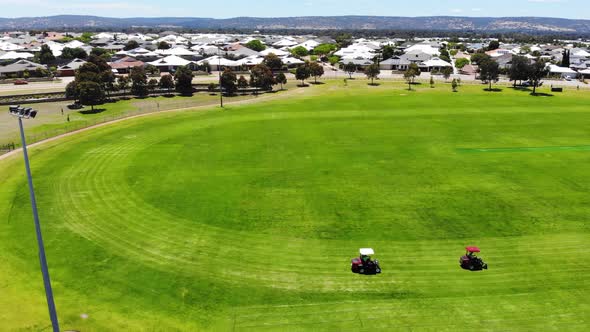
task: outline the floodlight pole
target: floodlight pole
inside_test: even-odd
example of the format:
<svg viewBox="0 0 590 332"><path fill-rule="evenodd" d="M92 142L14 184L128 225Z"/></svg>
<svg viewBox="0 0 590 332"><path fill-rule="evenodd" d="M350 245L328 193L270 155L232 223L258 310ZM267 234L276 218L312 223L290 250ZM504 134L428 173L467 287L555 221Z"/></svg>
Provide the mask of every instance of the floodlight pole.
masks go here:
<svg viewBox="0 0 590 332"><path fill-rule="evenodd" d="M46 258L43 240L41 230L38 214L36 201L32 179L26 143L22 121L22 117L18 115L18 118L22 143L24 158L27 175L34 220L39 251L39 257L48 307L53 329L54 332L59 332L59 326L56 309L54 301L48 268Z"/></svg>

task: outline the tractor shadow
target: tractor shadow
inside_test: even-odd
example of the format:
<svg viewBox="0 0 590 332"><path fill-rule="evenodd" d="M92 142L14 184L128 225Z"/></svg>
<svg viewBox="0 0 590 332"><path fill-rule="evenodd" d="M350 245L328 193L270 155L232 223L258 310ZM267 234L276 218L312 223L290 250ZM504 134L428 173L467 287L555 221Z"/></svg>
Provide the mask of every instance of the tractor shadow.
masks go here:
<svg viewBox="0 0 590 332"><path fill-rule="evenodd" d="M539 92L533 93L531 91L530 95L536 97L554 97L554 95L552 94Z"/></svg>

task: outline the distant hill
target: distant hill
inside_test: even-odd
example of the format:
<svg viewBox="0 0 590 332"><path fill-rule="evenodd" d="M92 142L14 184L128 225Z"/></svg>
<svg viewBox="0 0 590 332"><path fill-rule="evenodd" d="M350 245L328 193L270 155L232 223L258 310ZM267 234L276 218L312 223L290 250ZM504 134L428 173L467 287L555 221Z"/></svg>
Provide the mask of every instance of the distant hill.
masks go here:
<svg viewBox="0 0 590 332"><path fill-rule="evenodd" d="M448 16L414 17L354 16L296 17L270 18L240 17L225 19L199 18L173 18L169 17L153 18L114 18L91 16L67 15L58 16L19 18L0 18L0 30L47 29L117 29L139 27L167 28L210 29L315 29L339 29L358 30L362 29L381 30L429 30L452 31L464 30L479 32L521 32L544 33L567 33L590 34L590 20L579 20L556 18L526 17L505 17L501 18L479 17L452 17Z"/></svg>

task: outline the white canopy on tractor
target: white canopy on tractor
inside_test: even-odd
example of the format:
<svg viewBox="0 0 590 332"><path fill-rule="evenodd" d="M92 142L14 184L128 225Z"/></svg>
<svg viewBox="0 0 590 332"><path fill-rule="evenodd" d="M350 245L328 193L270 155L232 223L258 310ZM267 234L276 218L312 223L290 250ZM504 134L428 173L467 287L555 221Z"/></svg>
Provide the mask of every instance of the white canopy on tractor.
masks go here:
<svg viewBox="0 0 590 332"><path fill-rule="evenodd" d="M360 250L360 254L362 255L369 256L374 254L374 250L371 248L361 248Z"/></svg>

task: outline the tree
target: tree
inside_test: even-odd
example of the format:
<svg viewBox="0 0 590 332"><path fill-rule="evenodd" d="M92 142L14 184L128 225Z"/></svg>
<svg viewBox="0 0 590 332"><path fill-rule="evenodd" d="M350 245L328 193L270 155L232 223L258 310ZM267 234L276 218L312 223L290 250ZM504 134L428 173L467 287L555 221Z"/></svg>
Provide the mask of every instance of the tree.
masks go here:
<svg viewBox="0 0 590 332"><path fill-rule="evenodd" d="M335 55L333 55L328 57L328 62L333 66L337 64L340 60L340 57Z"/></svg>
<svg viewBox="0 0 590 332"><path fill-rule="evenodd" d="M124 50L127 51L135 49L140 47L139 43L135 40L129 40L124 47Z"/></svg>
<svg viewBox="0 0 590 332"><path fill-rule="evenodd" d="M314 77L314 80L317 85L317 78L323 76L324 72L324 69L322 65L316 62L310 62L309 65L310 75Z"/></svg>
<svg viewBox="0 0 590 332"><path fill-rule="evenodd" d="M480 62L483 62L491 59L492 58L488 55L484 53L476 53L471 56L471 62L479 65Z"/></svg>
<svg viewBox="0 0 590 332"><path fill-rule="evenodd" d="M290 50L291 54L298 57L303 57L308 55L308 51L305 47L301 46L298 46Z"/></svg>
<svg viewBox="0 0 590 332"><path fill-rule="evenodd" d="M39 54L39 59L40 63L45 64L49 64L54 62L55 60L55 56L54 56L52 51L47 44L43 44L41 48L41 50Z"/></svg>
<svg viewBox="0 0 590 332"><path fill-rule="evenodd" d="M510 80L514 82L514 87L516 87L517 80L518 81L528 80L529 76L530 67L530 63L529 59L523 56L518 56L514 55L512 58L512 63L509 69L508 74Z"/></svg>
<svg viewBox="0 0 590 332"><path fill-rule="evenodd" d="M492 83L498 81L500 71L498 63L494 59L489 59L479 64L480 75L480 79L485 83L485 82L489 83L489 87L488 91L492 91Z"/></svg>
<svg viewBox="0 0 590 332"><path fill-rule="evenodd" d="M98 67L99 72L106 71L110 71L112 70L105 59L103 57L94 55L90 55L87 59L88 63L92 63Z"/></svg>
<svg viewBox="0 0 590 332"><path fill-rule="evenodd" d="M384 61L393 57L395 53L395 49L391 46L389 45L385 45L382 49L382 57Z"/></svg>
<svg viewBox="0 0 590 332"><path fill-rule="evenodd" d="M246 47L255 51L260 52L267 48L266 47L260 40L258 40L254 39L256 40L252 40L244 45L246 46Z"/></svg>
<svg viewBox="0 0 590 332"><path fill-rule="evenodd" d="M165 41L160 41L157 46L158 49L161 50L166 50L171 48L170 44L169 44Z"/></svg>
<svg viewBox="0 0 590 332"><path fill-rule="evenodd" d="M236 80L237 82L237 77L235 73L230 69L226 68L222 74L221 77L221 86L223 90L228 95L233 95L237 91Z"/></svg>
<svg viewBox="0 0 590 332"><path fill-rule="evenodd" d="M500 48L500 44L499 41L494 40L490 42L488 47L487 49L488 51L493 50L499 49Z"/></svg>
<svg viewBox="0 0 590 332"><path fill-rule="evenodd" d="M311 75L309 67L308 68L307 64L302 64L297 67L295 74L296 79L302 81L302 84L300 85L304 86L305 84L305 82L303 82L311 76Z"/></svg>
<svg viewBox="0 0 590 332"><path fill-rule="evenodd" d="M148 81L148 91L151 93L155 92L159 84L158 85L158 80L154 78L153 78Z"/></svg>
<svg viewBox="0 0 590 332"><path fill-rule="evenodd" d="M177 70L175 74L176 90L183 95L191 95L193 92L192 81L193 77L193 73L190 68L185 66L180 66Z"/></svg>
<svg viewBox="0 0 590 332"><path fill-rule="evenodd" d="M85 59L89 56L88 55L84 49L80 48L71 48L65 47L62 51L61 58L66 59L74 59L76 58L81 59Z"/></svg>
<svg viewBox="0 0 590 332"><path fill-rule="evenodd" d="M273 53L269 53L268 55L264 57L263 64L264 64L272 70L272 71L281 70L283 66L283 62L282 61L278 56Z"/></svg>
<svg viewBox="0 0 590 332"><path fill-rule="evenodd" d="M242 74L238 79L237 81L237 85L239 89L245 89L249 86L248 81Z"/></svg>
<svg viewBox="0 0 590 332"><path fill-rule="evenodd" d="M75 80L79 82L88 81L92 81L100 84L101 82L100 77L99 75L101 71L100 70L96 65L90 62L87 62L80 66L76 74L76 76Z"/></svg>
<svg viewBox="0 0 590 332"><path fill-rule="evenodd" d="M313 53L316 55L321 56L325 56L331 53L337 49L337 45L333 44L325 43L317 46L313 49Z"/></svg>
<svg viewBox="0 0 590 332"><path fill-rule="evenodd" d="M103 48L96 47L91 50L90 55L92 55L99 56L99 57L103 55L108 54L108 52L107 50Z"/></svg>
<svg viewBox="0 0 590 332"><path fill-rule="evenodd" d="M264 64L260 64L255 66L251 69L250 86L264 90L272 90L272 85L275 83L273 74L269 67Z"/></svg>
<svg viewBox="0 0 590 332"><path fill-rule="evenodd" d="M148 74L152 76L158 76L160 75L160 71L158 67L151 64L149 64L145 66L145 70L147 73Z"/></svg>
<svg viewBox="0 0 590 332"><path fill-rule="evenodd" d="M335 39L338 44L341 48L343 48L347 47L352 44L352 35L349 33L342 33L338 35L337 35Z"/></svg>
<svg viewBox="0 0 590 332"><path fill-rule="evenodd" d="M159 83L160 88L165 89L169 92L167 93L170 94L170 91L175 88L174 79L171 74L167 74L163 76L162 76Z"/></svg>
<svg viewBox="0 0 590 332"><path fill-rule="evenodd" d="M570 52L572 51L566 50L563 51L563 56L561 64L562 67L566 67L569 68L570 64Z"/></svg>
<svg viewBox="0 0 590 332"><path fill-rule="evenodd" d="M413 84L416 76L420 76L421 72L421 71L416 63L411 63L408 68L404 73L404 78L410 78L410 84ZM411 91L411 86L410 89Z"/></svg>
<svg viewBox="0 0 590 332"><path fill-rule="evenodd" d="M535 95L536 93L536 89L539 85L542 79L548 75L549 71L544 61L542 61L538 58L535 63L530 66L529 75L529 79L532 81L533 85L533 93L531 94Z"/></svg>
<svg viewBox="0 0 590 332"><path fill-rule="evenodd" d="M457 79L453 79L452 84L452 88L453 92L457 92L457 90L458 84Z"/></svg>
<svg viewBox="0 0 590 332"><path fill-rule="evenodd" d="M131 69L129 77L130 77L132 83L131 88L132 93L139 97L144 97L149 94L148 87L147 76L145 70L143 66L136 66Z"/></svg>
<svg viewBox="0 0 590 332"><path fill-rule="evenodd" d="M110 98L110 92L115 90L115 84L116 78L112 71L104 71L99 74L99 76L100 82L103 89L107 94Z"/></svg>
<svg viewBox="0 0 590 332"><path fill-rule="evenodd" d="M78 82L74 81L68 83L66 87L65 94L66 98L71 99L73 99L75 103L76 103L79 98Z"/></svg>
<svg viewBox="0 0 590 332"><path fill-rule="evenodd" d="M104 92L99 84L95 82L90 81L86 81L78 84L78 96L81 104L86 105L91 105L91 111L94 112L94 106L104 103Z"/></svg>
<svg viewBox="0 0 590 332"><path fill-rule="evenodd" d="M430 78L430 84L431 88L434 88L435 84L433 77L432 75Z"/></svg>
<svg viewBox="0 0 590 332"><path fill-rule="evenodd" d="M470 61L468 59L464 58L460 58L455 60L455 66L460 69L464 68L464 67L470 63Z"/></svg>
<svg viewBox="0 0 590 332"><path fill-rule="evenodd" d="M283 84L285 84L287 83L287 79L285 74L283 73L278 73L275 77L275 81L281 85L281 90L283 90Z"/></svg>
<svg viewBox="0 0 590 332"><path fill-rule="evenodd" d="M370 64L365 70L365 74L369 80L370 78L371 80L371 85L375 84L374 83L374 79L378 77L380 73L380 70L378 65L376 64Z"/></svg>
<svg viewBox="0 0 590 332"><path fill-rule="evenodd" d="M126 90L129 88L130 82L128 78L129 77L123 76L118 78L118 86L119 90L123 90L123 94L125 95L126 94Z"/></svg>
<svg viewBox="0 0 590 332"><path fill-rule="evenodd" d="M444 67L441 69L441 73L445 79L445 81L447 81L453 73L453 71L452 67L450 67L446 66L448 67Z"/></svg>
<svg viewBox="0 0 590 332"><path fill-rule="evenodd" d="M404 73L403 78L404 76L404 78L408 84L408 90L412 90L412 84L414 80L415 75L412 69L410 68L408 68Z"/></svg>
<svg viewBox="0 0 590 332"><path fill-rule="evenodd" d="M353 79L352 78L352 74L354 74L357 70L357 68L355 64L351 62L350 62L345 65L344 66L344 70L349 74L349 78Z"/></svg>

